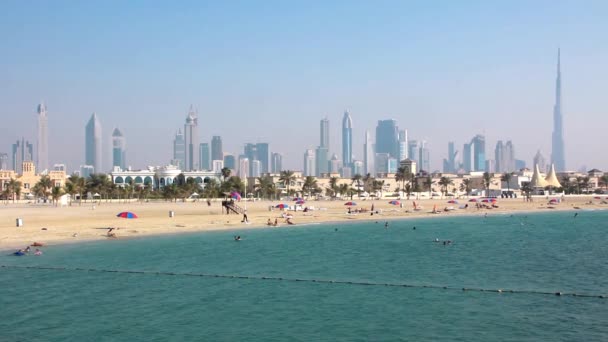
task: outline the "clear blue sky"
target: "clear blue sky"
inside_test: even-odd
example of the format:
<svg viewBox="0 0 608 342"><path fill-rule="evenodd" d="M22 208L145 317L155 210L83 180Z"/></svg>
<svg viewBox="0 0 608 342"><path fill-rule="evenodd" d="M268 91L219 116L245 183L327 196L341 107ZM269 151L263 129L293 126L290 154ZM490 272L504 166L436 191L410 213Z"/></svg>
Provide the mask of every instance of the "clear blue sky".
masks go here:
<svg viewBox="0 0 608 342"><path fill-rule="evenodd" d="M413 139L426 139L431 149L432 169L440 169L450 139L459 146L480 132L487 138L486 154L492 157L496 140L514 140L516 157L530 162L537 149L550 158L557 47L562 48L563 100L567 167L574 170L584 166L608 170L608 162L603 149L608 118L605 99L608 74L608 1L317 1L182 1L177 3L146 1L1 1L0 6L0 111L0 152L7 152L20 135L35 141L36 104L43 99L49 108L50 163L67 163L71 171L84 161L84 127L93 111L99 114L107 141L104 165L110 165L109 136L117 125L127 137L129 164L137 168L168 163L172 154L172 135L183 125L190 103L198 107L201 141L210 141L212 135L222 135L226 152L241 153L244 142L269 141L271 151L283 152L285 167L301 170L304 149L319 145L319 120L327 116L331 123L331 151L340 154L340 125L343 109L349 109L354 120L354 157L361 160L364 129L374 132L377 119L395 118Z"/></svg>

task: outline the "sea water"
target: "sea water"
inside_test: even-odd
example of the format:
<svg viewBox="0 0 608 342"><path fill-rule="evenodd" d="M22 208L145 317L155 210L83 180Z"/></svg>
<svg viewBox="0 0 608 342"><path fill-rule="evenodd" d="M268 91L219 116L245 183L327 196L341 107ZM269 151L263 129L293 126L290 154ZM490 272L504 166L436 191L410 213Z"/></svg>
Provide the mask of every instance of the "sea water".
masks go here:
<svg viewBox="0 0 608 342"><path fill-rule="evenodd" d="M572 212L461 217L443 217L390 221L387 228L382 220L377 221L198 233L44 247L44 255L17 257L2 252L0 274L0 341L276 341L381 341L400 340L423 341L608 341L608 299L598 297L608 295L608 212L580 212L576 218ZM241 235L242 241L234 241L234 235ZM145 273L106 272L115 270Z"/></svg>

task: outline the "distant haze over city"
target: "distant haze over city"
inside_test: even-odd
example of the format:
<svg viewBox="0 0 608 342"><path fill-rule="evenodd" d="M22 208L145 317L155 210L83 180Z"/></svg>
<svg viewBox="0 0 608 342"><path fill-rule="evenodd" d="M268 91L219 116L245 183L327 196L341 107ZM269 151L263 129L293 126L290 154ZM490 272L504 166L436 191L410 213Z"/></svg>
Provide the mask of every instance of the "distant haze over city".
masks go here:
<svg viewBox="0 0 608 342"><path fill-rule="evenodd" d="M512 141L516 156L532 168L532 159L539 149L547 160L551 160L558 53L561 49L561 99L566 170L594 169L608 170L604 149L608 122L605 81L608 77L608 46L606 42L608 2L517 1L508 3L442 2L425 3L387 2L251 2L245 3L201 2L161 3L111 2L3 2L0 18L0 35L3 47L0 56L0 116L4 122L0 129L0 153L11 154L12 144L24 138L35 145L37 137L38 104L45 103L48 123L48 164L64 163L69 173L85 163L85 128L94 111L101 126L103 171L110 171L112 162L111 137L116 127L124 138L127 164L137 169L152 165L167 165L173 157L173 138L186 122L191 104L198 113L198 141L211 144L212 136L222 136L223 152L242 155L245 143L269 143L269 151L283 154L283 169L302 170L304 152L320 145L320 120L329 119L329 157L335 153L342 159L342 120L346 109L352 118L352 152L355 160L363 160L363 148L366 129L374 140L378 120L396 119L399 129L406 129L410 140L425 141L430 153L430 171L441 170L451 140L459 151L478 134L485 135L485 156L492 159L497 140Z"/></svg>

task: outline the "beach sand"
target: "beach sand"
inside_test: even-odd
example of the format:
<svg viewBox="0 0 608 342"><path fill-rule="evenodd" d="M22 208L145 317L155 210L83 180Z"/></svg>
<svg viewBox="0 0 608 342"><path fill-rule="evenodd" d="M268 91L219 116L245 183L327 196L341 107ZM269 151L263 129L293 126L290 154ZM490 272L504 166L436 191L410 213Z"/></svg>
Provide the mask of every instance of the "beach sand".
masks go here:
<svg viewBox="0 0 608 342"><path fill-rule="evenodd" d="M277 217L279 224L275 229L288 226L281 214L286 213L293 215L294 226L315 223L373 220L379 221L397 219L462 215L484 216L511 213L539 211L543 212L580 209L593 209L608 208L608 204L603 204L592 196L567 196L562 203L551 205L545 197L535 197L533 202L527 202L520 198L514 199L498 199L498 208L488 209L476 209L475 205L466 198L459 199L459 204L449 204L447 199L415 200L423 208L417 211L413 210L413 199L403 201L404 207L389 204L390 199L367 200L359 199L355 196L352 200L358 203L351 209L366 208L368 212L348 214L348 207L344 205L347 200L322 201L310 200L303 206L314 206L314 210L305 213L301 211L285 211L278 209L269 210L269 206L276 205L279 201L238 202L239 206L247 208L247 213L250 224L242 224L243 215L222 213L221 201L213 201L210 207L206 201L188 202L131 202L117 201L111 202L103 200L93 203L74 203L70 206L58 207L48 204L22 204L4 203L0 204L0 250L22 248L35 242L40 242L47 245L95 240L116 240L107 236L108 228L115 227L116 239L155 235L230 229L241 229L259 227L267 227L269 217L273 223ZM117 213L130 210L138 215L138 219L125 219L116 217ZM372 203L379 214L369 215ZM23 219L23 226L16 227L16 218ZM456 209L444 213L443 208L451 206ZM466 204L470 204L468 209L457 209ZM438 210L438 214L431 213L434 207ZM174 217L170 217L169 211L174 211Z"/></svg>

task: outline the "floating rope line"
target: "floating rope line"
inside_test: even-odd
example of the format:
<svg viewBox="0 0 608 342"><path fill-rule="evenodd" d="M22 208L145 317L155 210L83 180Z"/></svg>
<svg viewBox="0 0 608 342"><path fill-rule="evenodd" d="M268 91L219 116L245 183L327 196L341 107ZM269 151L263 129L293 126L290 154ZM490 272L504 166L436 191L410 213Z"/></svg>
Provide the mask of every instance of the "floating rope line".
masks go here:
<svg viewBox="0 0 608 342"><path fill-rule="evenodd" d="M523 294L563 296L594 298L608 298L608 295L598 294L583 294L571 292L552 292L532 290L497 289L457 287L452 286L426 285L402 283L389 283L356 281L334 280L329 280L306 278L289 278L269 276L252 276L238 275L218 274L196 273L181 273L161 271L118 270L89 268L71 268L67 267L35 266L0 265L0 268L13 269L30 269L43 270L66 271L77 271L86 272L109 273L136 274L167 276L199 277L212 278L242 279L299 282L334 284L340 284L366 286L402 287L413 288L425 288L464 291Z"/></svg>

